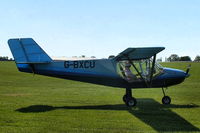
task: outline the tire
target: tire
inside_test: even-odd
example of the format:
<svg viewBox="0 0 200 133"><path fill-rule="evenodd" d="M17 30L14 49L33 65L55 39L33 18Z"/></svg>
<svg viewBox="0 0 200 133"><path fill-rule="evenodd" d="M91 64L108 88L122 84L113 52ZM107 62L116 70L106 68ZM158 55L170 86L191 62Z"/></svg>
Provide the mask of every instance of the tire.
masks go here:
<svg viewBox="0 0 200 133"><path fill-rule="evenodd" d="M162 99L162 103L166 105L170 104L171 102L171 98L168 96L164 96Z"/></svg>
<svg viewBox="0 0 200 133"><path fill-rule="evenodd" d="M124 103L126 103L126 100L127 98L125 94L122 99L123 99Z"/></svg>
<svg viewBox="0 0 200 133"><path fill-rule="evenodd" d="M137 102L137 100L133 97L128 99L127 98L126 104L128 107L132 107L136 106Z"/></svg>

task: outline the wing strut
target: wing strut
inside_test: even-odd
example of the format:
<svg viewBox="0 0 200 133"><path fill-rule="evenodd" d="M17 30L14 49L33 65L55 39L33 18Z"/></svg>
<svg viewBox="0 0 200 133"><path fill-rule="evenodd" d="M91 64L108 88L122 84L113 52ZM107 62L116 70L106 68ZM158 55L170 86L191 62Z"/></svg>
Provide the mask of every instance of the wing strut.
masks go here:
<svg viewBox="0 0 200 133"><path fill-rule="evenodd" d="M142 76L140 72L138 70L134 64L128 56L124 55L125 56L126 56L129 62L134 68L137 72L141 78L145 83L147 86L148 88L149 85L146 81Z"/></svg>
<svg viewBox="0 0 200 133"><path fill-rule="evenodd" d="M152 80L155 66L156 54L153 56L153 61L151 70L150 81L150 85L149 83L150 87L152 84Z"/></svg>

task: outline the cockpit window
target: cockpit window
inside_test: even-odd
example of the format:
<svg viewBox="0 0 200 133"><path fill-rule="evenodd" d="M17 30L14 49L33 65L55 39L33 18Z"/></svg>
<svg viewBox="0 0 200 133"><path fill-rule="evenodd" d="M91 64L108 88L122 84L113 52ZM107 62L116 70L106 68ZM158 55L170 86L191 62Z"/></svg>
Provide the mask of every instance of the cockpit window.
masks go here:
<svg viewBox="0 0 200 133"><path fill-rule="evenodd" d="M157 76L158 75L162 72L163 68L161 65L156 62L154 68L154 70L152 70L152 59L144 59L142 60L135 60L131 61L131 62L127 60L119 61L117 65L117 69L119 74L126 80L129 82L131 82L144 79L145 81L149 81L151 76L152 71L153 73L153 77Z"/></svg>

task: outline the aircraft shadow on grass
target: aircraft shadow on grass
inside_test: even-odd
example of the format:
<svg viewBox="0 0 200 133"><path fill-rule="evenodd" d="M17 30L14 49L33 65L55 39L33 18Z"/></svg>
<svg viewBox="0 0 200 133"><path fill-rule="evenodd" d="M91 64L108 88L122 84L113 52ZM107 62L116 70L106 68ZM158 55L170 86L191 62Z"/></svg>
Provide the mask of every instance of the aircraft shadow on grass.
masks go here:
<svg viewBox="0 0 200 133"><path fill-rule="evenodd" d="M33 105L28 107L17 109L16 111L24 113L34 113L45 112L54 110L59 109L69 109L90 110L110 110L127 111L131 114L139 119L143 122L150 126L154 129L158 131L163 131L167 132L176 131L200 131L199 128L196 127L179 115L171 110L173 108L181 108L186 109L193 108L197 108L200 106L196 105L173 105L175 104L169 105L163 105L152 99L138 99L138 103L137 107L131 108L127 107L123 104L109 105L104 105L84 106L66 106L56 107L45 105Z"/></svg>

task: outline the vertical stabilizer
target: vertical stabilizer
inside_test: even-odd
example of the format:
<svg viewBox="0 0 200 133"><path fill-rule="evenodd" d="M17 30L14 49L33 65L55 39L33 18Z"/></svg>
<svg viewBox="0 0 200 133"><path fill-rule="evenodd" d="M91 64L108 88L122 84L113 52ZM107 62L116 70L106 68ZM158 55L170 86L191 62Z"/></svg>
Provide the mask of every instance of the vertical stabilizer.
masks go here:
<svg viewBox="0 0 200 133"><path fill-rule="evenodd" d="M52 60L40 46L31 38L24 38L20 39L9 39L8 42L10 48L13 56L15 60L16 63L48 63L52 61Z"/></svg>

